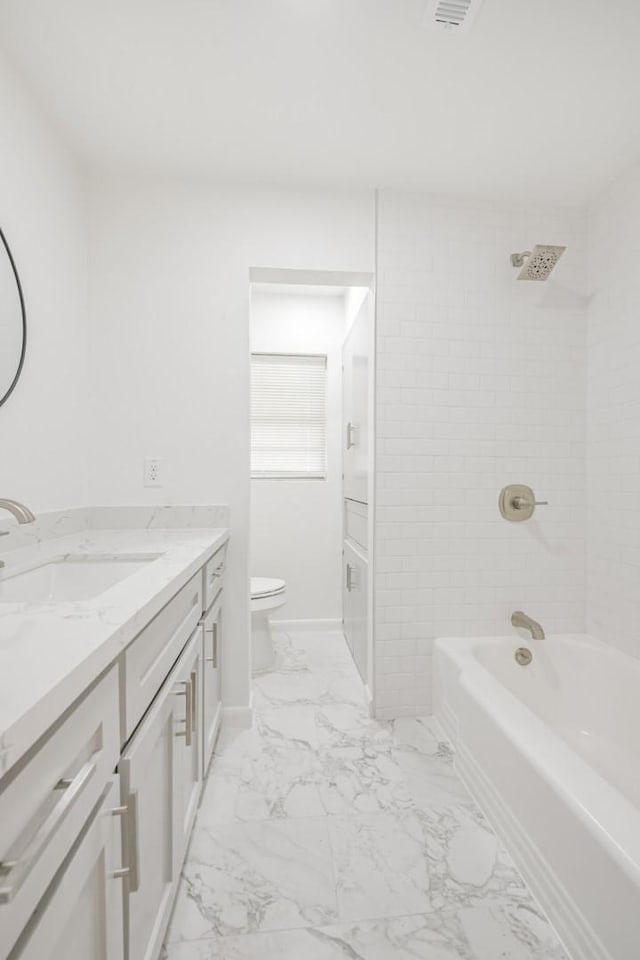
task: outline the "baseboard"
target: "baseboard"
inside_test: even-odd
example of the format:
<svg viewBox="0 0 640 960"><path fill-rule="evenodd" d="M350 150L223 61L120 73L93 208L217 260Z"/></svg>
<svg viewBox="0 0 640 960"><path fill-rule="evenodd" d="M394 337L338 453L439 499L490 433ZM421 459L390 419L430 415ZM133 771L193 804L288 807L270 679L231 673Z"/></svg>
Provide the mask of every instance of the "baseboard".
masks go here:
<svg viewBox="0 0 640 960"><path fill-rule="evenodd" d="M276 631L286 632L291 631L324 632L329 632L342 631L342 619L313 619L291 620L278 620L271 618L271 628Z"/></svg>
<svg viewBox="0 0 640 960"><path fill-rule="evenodd" d="M223 726L244 729L250 729L253 725L253 717L254 713L253 704L253 692L250 697L249 705L244 707L223 707L222 712L222 718L221 722Z"/></svg>

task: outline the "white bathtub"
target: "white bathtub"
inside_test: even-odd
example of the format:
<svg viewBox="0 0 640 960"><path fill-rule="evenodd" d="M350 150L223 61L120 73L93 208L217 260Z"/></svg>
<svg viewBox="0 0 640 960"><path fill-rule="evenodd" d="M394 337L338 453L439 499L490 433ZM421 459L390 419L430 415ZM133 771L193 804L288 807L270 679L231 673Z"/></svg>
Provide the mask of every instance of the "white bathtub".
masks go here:
<svg viewBox="0 0 640 960"><path fill-rule="evenodd" d="M496 638L449 638L436 640L435 689L436 714L457 748L456 767L511 853L574 960L640 960L640 662L586 636L562 635L528 643L515 636ZM515 662L514 651L523 644L535 654L531 665L523 667Z"/></svg>

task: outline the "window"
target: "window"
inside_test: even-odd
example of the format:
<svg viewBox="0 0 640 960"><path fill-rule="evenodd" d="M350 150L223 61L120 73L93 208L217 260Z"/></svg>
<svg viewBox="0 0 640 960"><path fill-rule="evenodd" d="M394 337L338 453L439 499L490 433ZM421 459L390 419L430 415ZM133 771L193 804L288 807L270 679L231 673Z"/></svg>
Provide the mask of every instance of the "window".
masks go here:
<svg viewBox="0 0 640 960"><path fill-rule="evenodd" d="M327 360L326 356L260 354L251 355L251 477L256 478L326 478L326 382Z"/></svg>

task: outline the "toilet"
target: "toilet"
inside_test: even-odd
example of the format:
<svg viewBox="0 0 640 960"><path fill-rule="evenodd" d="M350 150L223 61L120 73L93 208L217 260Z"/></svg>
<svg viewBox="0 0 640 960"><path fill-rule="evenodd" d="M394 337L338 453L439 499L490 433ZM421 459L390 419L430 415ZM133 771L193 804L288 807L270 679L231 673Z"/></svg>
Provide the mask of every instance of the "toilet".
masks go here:
<svg viewBox="0 0 640 960"><path fill-rule="evenodd" d="M270 616L273 611L283 606L287 602L285 580L272 578L253 577L250 584L251 594L252 654L252 673L260 673L271 668L275 661L275 651L272 638L270 622Z"/></svg>

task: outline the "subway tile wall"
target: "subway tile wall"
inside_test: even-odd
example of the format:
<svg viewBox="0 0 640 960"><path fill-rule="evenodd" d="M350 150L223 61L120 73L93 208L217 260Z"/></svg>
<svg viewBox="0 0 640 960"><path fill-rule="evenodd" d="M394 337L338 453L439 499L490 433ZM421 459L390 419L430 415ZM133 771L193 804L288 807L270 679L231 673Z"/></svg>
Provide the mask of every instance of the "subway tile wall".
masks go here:
<svg viewBox="0 0 640 960"><path fill-rule="evenodd" d="M590 632L636 656L640 654L640 168L636 166L612 186L591 210L589 221L589 284L587 417L588 425L587 460L588 501L588 585L587 620Z"/></svg>
<svg viewBox="0 0 640 960"><path fill-rule="evenodd" d="M570 209L506 207L488 203L462 203L385 191L379 195L377 305L375 609L376 709L380 718L430 712L434 637L511 634L510 613L520 607L552 631L584 631L585 561L586 213ZM508 256L537 243L567 243L568 250L547 283L518 282ZM514 525L501 518L497 505L499 490L508 482L528 483L549 506L538 508L532 520Z"/></svg>

